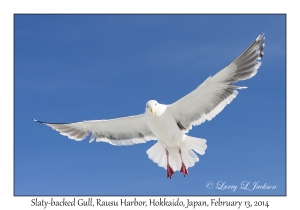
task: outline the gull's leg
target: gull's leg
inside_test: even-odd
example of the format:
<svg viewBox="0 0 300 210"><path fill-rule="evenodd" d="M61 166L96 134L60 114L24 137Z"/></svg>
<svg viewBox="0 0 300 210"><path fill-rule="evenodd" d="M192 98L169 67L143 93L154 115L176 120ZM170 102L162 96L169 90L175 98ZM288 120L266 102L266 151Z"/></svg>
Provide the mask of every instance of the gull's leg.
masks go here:
<svg viewBox="0 0 300 210"><path fill-rule="evenodd" d="M182 157L181 150L179 147L180 158L181 156L182 165L180 171L181 172L182 172L185 178L185 175L189 174L188 173L188 169L187 171L185 164L183 162Z"/></svg>
<svg viewBox="0 0 300 210"><path fill-rule="evenodd" d="M169 153L167 149L166 148L167 162L167 178L170 178L170 180L174 172L172 168L170 167L169 162Z"/></svg>

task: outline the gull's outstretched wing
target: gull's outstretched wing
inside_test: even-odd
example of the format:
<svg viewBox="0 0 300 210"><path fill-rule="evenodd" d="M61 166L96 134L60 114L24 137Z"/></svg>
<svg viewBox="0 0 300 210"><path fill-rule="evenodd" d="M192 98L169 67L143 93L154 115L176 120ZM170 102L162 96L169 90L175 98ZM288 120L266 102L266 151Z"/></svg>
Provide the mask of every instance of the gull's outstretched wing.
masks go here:
<svg viewBox="0 0 300 210"><path fill-rule="evenodd" d="M146 123L144 114L139 115L107 120L93 120L80 122L70 123L54 123L42 122L37 120L33 120L46 125L52 128L57 131L62 135L67 136L71 139L75 140L80 141L84 139L91 133L92 133L90 141L91 143L95 138L97 142L101 141L109 143L113 145L131 145L140 143L144 143L150 140L156 140L156 138L149 128Z"/></svg>
<svg viewBox="0 0 300 210"><path fill-rule="evenodd" d="M264 56L262 51L264 47L263 40L264 42L264 34L260 34L257 38L244 52L231 63L212 77L210 77L206 80L192 92L175 102L168 107L171 111L179 127L182 131L187 132L191 129L193 125L198 125L213 118L222 111L224 107L234 99L238 93L237 89L247 88L245 87L239 87L233 85L235 82L248 79L254 76L262 63L258 61Z"/></svg>

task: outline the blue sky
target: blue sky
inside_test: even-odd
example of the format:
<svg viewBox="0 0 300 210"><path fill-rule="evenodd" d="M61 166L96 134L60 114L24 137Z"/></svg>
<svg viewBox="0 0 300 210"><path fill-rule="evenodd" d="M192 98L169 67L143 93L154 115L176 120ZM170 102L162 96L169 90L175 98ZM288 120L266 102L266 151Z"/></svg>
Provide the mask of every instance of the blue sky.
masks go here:
<svg viewBox="0 0 300 210"><path fill-rule="evenodd" d="M284 195L286 190L286 70L286 21L284 15L14 15L14 195ZM90 143L86 140L79 142L71 140L46 126L33 122L31 118L52 122L72 122L97 119L107 119L143 113L146 102L152 98L164 104L171 104L194 89L208 77L216 73L232 61L248 47L261 32L265 32L266 42L262 64L257 75L249 80L236 83L249 88L240 91L236 99L212 120L192 129L188 135L206 139L208 147L204 156L199 156L200 160L195 166L189 169L189 175L184 178L182 174L176 171L171 180L167 179L165 169L159 167L147 157L146 150L156 142L124 147L113 146L106 143ZM243 181L276 186L274 190L256 190L250 191L239 189L235 191L205 188L210 181L215 184L223 182L227 186L240 186Z"/></svg>

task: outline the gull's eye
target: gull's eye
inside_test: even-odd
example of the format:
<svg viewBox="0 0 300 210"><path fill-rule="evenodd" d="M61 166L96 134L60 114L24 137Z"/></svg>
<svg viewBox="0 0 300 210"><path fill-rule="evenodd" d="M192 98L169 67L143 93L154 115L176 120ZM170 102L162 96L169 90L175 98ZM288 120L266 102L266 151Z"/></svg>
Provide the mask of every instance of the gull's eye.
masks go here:
<svg viewBox="0 0 300 210"><path fill-rule="evenodd" d="M148 104L146 107L149 108Z"/></svg>
<svg viewBox="0 0 300 210"><path fill-rule="evenodd" d="M155 103L155 107L157 104L158 103Z"/></svg>

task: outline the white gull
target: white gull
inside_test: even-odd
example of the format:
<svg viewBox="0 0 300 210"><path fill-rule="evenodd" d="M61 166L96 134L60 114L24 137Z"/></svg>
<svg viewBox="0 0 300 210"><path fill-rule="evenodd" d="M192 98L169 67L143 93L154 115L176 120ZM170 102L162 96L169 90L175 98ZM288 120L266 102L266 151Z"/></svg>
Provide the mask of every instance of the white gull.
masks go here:
<svg viewBox="0 0 300 210"><path fill-rule="evenodd" d="M208 77L204 82L193 91L172 104L168 105L158 103L156 100L151 100L146 103L145 113L139 115L107 120L93 120L71 123L52 123L33 120L44 124L59 132L63 135L75 140L80 141L84 139L91 133L90 143L95 140L109 143L113 145L131 145L140 143L144 143L150 140L157 140L157 143L147 150L148 157L160 166L166 169L168 178L172 177L174 171L178 171L182 172L184 176L188 174L188 168L194 166L195 162L200 161L194 151L203 156L207 147L205 139L193 137L186 135L193 126L199 125L207 120L213 119L228 104L236 97L238 93L237 89L242 89L247 87L234 86L235 82L248 79L254 76L262 63L258 61L263 57L264 39L264 34L260 34L257 38L244 52L231 63L212 77Z"/></svg>

